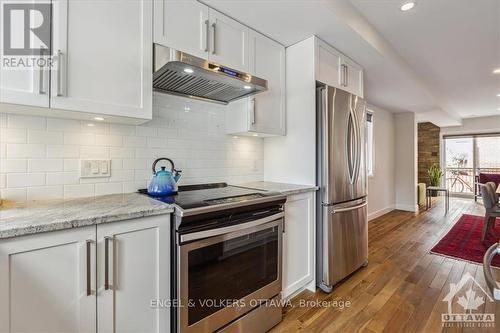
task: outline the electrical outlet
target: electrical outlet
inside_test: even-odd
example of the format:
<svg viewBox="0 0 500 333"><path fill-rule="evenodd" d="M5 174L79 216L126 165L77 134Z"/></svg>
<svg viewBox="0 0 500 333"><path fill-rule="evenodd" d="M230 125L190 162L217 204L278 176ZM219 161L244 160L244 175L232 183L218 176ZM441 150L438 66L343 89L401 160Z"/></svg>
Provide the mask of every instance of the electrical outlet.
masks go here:
<svg viewBox="0 0 500 333"><path fill-rule="evenodd" d="M110 166L111 160L94 160L86 159L84 160L80 160L80 178L99 178L110 177Z"/></svg>

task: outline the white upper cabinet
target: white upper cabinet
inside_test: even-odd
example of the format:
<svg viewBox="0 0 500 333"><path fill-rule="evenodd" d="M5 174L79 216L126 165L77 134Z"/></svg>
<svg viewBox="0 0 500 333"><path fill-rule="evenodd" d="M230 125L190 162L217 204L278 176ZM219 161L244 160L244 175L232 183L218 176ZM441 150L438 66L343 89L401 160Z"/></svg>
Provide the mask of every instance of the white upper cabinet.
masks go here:
<svg viewBox="0 0 500 333"><path fill-rule="evenodd" d="M248 47L249 37L249 28L219 12L194 0L156 0L154 8L154 41L165 46L241 71L245 72L249 71Z"/></svg>
<svg viewBox="0 0 500 333"><path fill-rule="evenodd" d="M339 88L361 97L363 97L363 70L361 66L332 47L318 38L315 38L315 56L316 80L331 86Z"/></svg>
<svg viewBox="0 0 500 333"><path fill-rule="evenodd" d="M268 90L253 97L253 122L250 127L251 131L266 134L281 135L285 135L285 48L278 43L258 33L252 31L250 35L250 72L257 76L266 79L268 83Z"/></svg>
<svg viewBox="0 0 500 333"><path fill-rule="evenodd" d="M245 72L249 71L248 60L248 40L249 28L230 18L212 9L209 9L210 27L210 32L209 37L210 45L209 60L234 69Z"/></svg>
<svg viewBox="0 0 500 333"><path fill-rule="evenodd" d="M230 104L227 108L226 113L226 133L236 135L259 135L264 136L285 135L285 48L278 43L256 32L251 30L249 34L250 38L249 46L250 72L259 77L267 80L268 84L268 90L247 99Z"/></svg>
<svg viewBox="0 0 500 333"><path fill-rule="evenodd" d="M95 226L91 226L41 234L0 240L0 332L75 332L86 333L95 332L96 328L95 237Z"/></svg>
<svg viewBox="0 0 500 333"><path fill-rule="evenodd" d="M363 97L363 69L358 64L346 57L342 57L342 61L344 73L343 76L343 82L344 90L361 97Z"/></svg>
<svg viewBox="0 0 500 333"><path fill-rule="evenodd" d="M20 104L34 106L45 107L49 107L49 79L48 68L40 67L14 67L10 68L6 66L0 66L0 103ZM31 47L42 50L43 51L33 52L33 56L39 56L43 54L48 55L50 45L44 45L43 41L38 39L32 42L39 42ZM3 63L12 57L5 55L4 43L0 43L0 56ZM15 41L23 40L24 36L15 35L11 40L11 43L15 43ZM12 29L11 33L23 33L23 29ZM46 3L46 1L39 0L30 1L34 4L41 3ZM50 18L44 18L48 20L50 26Z"/></svg>
<svg viewBox="0 0 500 333"><path fill-rule="evenodd" d="M152 119L152 2L148 0L128 1L119 2L103 0L93 1L79 1L59 0L54 2L53 51L57 60L51 74L51 108L136 118Z"/></svg>
<svg viewBox="0 0 500 333"><path fill-rule="evenodd" d="M316 80L331 86L339 87L341 83L341 74L342 54L327 44L317 39L316 40Z"/></svg>
<svg viewBox="0 0 500 333"><path fill-rule="evenodd" d="M42 18L47 21L52 34L48 36L50 49L44 50L46 58L51 60L51 66L48 60L45 67L19 70L2 70L0 74L0 112L32 114L56 117L91 120L96 116L103 116L107 121L137 124L142 123L152 118L152 76L153 6L151 0L122 1L96 0L85 1L53 0L51 16ZM34 2L48 2L35 0ZM33 55L40 56L39 52Z"/></svg>
<svg viewBox="0 0 500 333"><path fill-rule="evenodd" d="M166 46L179 50L204 59L208 58L208 36L210 23L208 16L208 7L194 0L155 0L154 5L154 42Z"/></svg>

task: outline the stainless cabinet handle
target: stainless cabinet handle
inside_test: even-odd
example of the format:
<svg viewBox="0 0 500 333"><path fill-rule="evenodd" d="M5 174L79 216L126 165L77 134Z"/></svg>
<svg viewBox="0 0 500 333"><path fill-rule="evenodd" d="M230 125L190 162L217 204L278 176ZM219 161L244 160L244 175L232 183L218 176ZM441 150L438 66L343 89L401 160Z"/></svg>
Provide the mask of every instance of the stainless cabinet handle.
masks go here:
<svg viewBox="0 0 500 333"><path fill-rule="evenodd" d="M250 104L250 121L253 126L256 122L255 103L255 98L251 98L249 102Z"/></svg>
<svg viewBox="0 0 500 333"><path fill-rule="evenodd" d="M62 97L64 94L62 90L62 83L61 85L62 77L62 64L63 54L61 50L58 50L57 53L57 86L56 88L58 97Z"/></svg>
<svg viewBox="0 0 500 333"><path fill-rule="evenodd" d="M44 69L46 69L42 66L39 70L39 80L38 93L41 95L46 94L45 90L44 89L44 74L45 76ZM42 60L43 54L43 49L40 49L40 57Z"/></svg>
<svg viewBox="0 0 500 333"><path fill-rule="evenodd" d="M109 275L109 255L110 257L109 250L109 244L112 239L111 237L104 237L105 247L105 262L104 275L105 273L104 282L104 290L108 290L112 289L112 285L109 283L110 279Z"/></svg>
<svg viewBox="0 0 500 333"><path fill-rule="evenodd" d="M345 66L345 87L348 87L349 83L349 68L346 64Z"/></svg>
<svg viewBox="0 0 500 333"><path fill-rule="evenodd" d="M210 31L209 25L209 21L208 19L204 21L205 27L205 43L204 52L208 52L209 50L209 29Z"/></svg>
<svg viewBox="0 0 500 333"><path fill-rule="evenodd" d="M88 296L92 295L91 278L91 245L93 241L91 240L86 240L86 295Z"/></svg>
<svg viewBox="0 0 500 333"><path fill-rule="evenodd" d="M340 71L340 84L343 88L345 80L345 75L344 64L341 64Z"/></svg>
<svg viewBox="0 0 500 333"><path fill-rule="evenodd" d="M345 212L354 210L362 208L366 206L367 204L366 202L364 203L356 206L344 208L333 209L332 212L334 214L342 212Z"/></svg>
<svg viewBox="0 0 500 333"><path fill-rule="evenodd" d="M343 87L347 87L348 83L348 81L347 74L348 76L347 66L346 64L342 64L341 66L342 74L341 73L342 77L341 84Z"/></svg>
<svg viewBox="0 0 500 333"><path fill-rule="evenodd" d="M212 23L211 28L212 26L212 54L216 54L216 23Z"/></svg>

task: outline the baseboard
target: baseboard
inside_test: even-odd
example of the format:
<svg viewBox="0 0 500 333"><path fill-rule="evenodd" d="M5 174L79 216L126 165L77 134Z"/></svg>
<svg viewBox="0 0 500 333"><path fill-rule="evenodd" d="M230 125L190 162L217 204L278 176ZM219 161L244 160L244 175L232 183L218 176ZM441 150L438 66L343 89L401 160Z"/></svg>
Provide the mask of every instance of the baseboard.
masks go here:
<svg viewBox="0 0 500 333"><path fill-rule="evenodd" d="M368 214L368 221L370 221L379 217L386 214L395 209L395 207L394 205L390 205L390 206Z"/></svg>
<svg viewBox="0 0 500 333"><path fill-rule="evenodd" d="M418 212L418 205L412 205L400 204L396 204L395 207L395 209L400 210L412 212Z"/></svg>

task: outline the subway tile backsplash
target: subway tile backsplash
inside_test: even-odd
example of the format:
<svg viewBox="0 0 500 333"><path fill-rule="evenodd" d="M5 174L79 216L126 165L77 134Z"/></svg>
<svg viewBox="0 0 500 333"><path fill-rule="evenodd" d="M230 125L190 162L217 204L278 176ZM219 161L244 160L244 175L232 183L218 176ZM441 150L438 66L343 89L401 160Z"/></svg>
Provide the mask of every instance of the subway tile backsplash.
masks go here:
<svg viewBox="0 0 500 333"><path fill-rule="evenodd" d="M154 101L153 120L140 126L134 126L11 114L0 114L0 193L4 200L35 200L82 197L107 194L132 192L145 187L152 175L151 165L155 158L168 157L174 160L177 169L184 171L180 184L224 181L234 183L263 180L263 142L261 138L233 137L225 134L225 107L214 104L167 95L155 94ZM79 159L111 159L111 178L79 178Z"/></svg>

